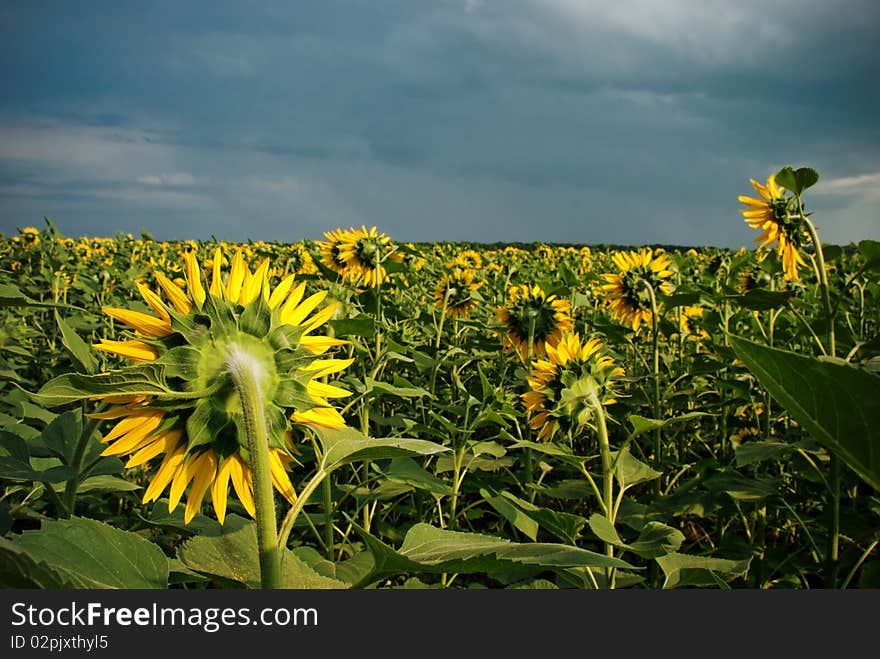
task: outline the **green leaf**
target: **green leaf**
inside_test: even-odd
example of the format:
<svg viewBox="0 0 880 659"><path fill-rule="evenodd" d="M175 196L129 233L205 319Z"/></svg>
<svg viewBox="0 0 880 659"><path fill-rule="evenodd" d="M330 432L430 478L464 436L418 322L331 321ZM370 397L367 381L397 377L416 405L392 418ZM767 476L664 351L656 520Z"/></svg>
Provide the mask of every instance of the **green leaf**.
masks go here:
<svg viewBox="0 0 880 659"><path fill-rule="evenodd" d="M809 448L810 442L785 442L776 440L747 441L734 449L735 458L737 468L760 462L785 459L790 454L800 448Z"/></svg>
<svg viewBox="0 0 880 659"><path fill-rule="evenodd" d="M47 425L41 435L42 442L49 450L66 464L71 465L74 460L74 455L83 430L81 413L77 410L64 412Z"/></svg>
<svg viewBox="0 0 880 659"><path fill-rule="evenodd" d="M642 434L673 425L685 423L694 419L709 415L704 412L690 412L685 414L676 416L661 420L643 417L638 415L629 415L628 419L633 426L633 431L630 437L636 437Z"/></svg>
<svg viewBox="0 0 880 659"><path fill-rule="evenodd" d="M561 570L586 567L636 569L625 561L570 545L531 542L519 543L489 535L443 530L424 523L417 523L408 531L399 550L395 550L352 522L373 556L373 568L359 586L382 577L400 574L453 572L465 574L484 573L500 573L525 566L549 570Z"/></svg>
<svg viewBox="0 0 880 659"><path fill-rule="evenodd" d="M62 343L82 370L87 373L96 373L98 366L97 361L94 356L93 352L89 345L85 343L63 318L55 310L54 314L56 323L61 332L62 338Z"/></svg>
<svg viewBox="0 0 880 659"><path fill-rule="evenodd" d="M188 568L199 573L239 583L249 588L258 590L261 586L258 545L255 522L250 523L215 536L197 536L184 543L178 551L180 561ZM289 589L348 589L350 584L319 574L289 549L282 552L282 566L281 587Z"/></svg>
<svg viewBox="0 0 880 659"><path fill-rule="evenodd" d="M30 298L21 292L19 288L11 284L0 284L0 306L4 307L11 306L27 306L33 303Z"/></svg>
<svg viewBox="0 0 880 659"><path fill-rule="evenodd" d="M320 467L327 473L343 465L366 460L372 460L419 455L431 455L449 450L448 448L430 441L404 438L387 438L377 439L368 437L353 428L330 428L309 424L308 427L315 433L322 448L323 455Z"/></svg>
<svg viewBox="0 0 880 659"><path fill-rule="evenodd" d="M622 489L626 490L638 484L656 479L663 475L661 472L655 470L646 464L640 461L631 455L627 448L619 452L615 451L611 452L613 462L615 462L615 469L614 473L615 477Z"/></svg>
<svg viewBox="0 0 880 659"><path fill-rule="evenodd" d="M799 193L798 184L795 172L790 165L786 165L775 174L775 180L777 184L795 193Z"/></svg>
<svg viewBox="0 0 880 659"><path fill-rule="evenodd" d="M541 507L519 498L506 491L494 496L482 488L481 495L503 515L507 517L505 511L512 512L520 517L525 516L534 521L537 525L567 544L574 545L587 520L580 516Z"/></svg>
<svg viewBox="0 0 880 659"><path fill-rule="evenodd" d="M631 543L625 543L619 536L615 528L605 515L594 513L589 520L589 525L592 532L602 541L632 552L643 558L649 559L656 558L672 553L678 550L684 540L684 535L678 530L664 524L653 521L648 522L643 526L637 539Z"/></svg>
<svg viewBox="0 0 880 659"><path fill-rule="evenodd" d="M328 321L329 328L332 328L334 336L357 336L368 339L373 337L375 333L375 324L373 318L365 315L361 315L353 318L343 319L337 319Z"/></svg>
<svg viewBox="0 0 880 659"><path fill-rule="evenodd" d="M365 377L365 383L368 389L381 394L387 394L403 398L412 398L426 396L430 397L432 395L425 388L410 386L399 386L377 381L369 377Z"/></svg>
<svg viewBox="0 0 880 659"><path fill-rule="evenodd" d="M118 529L99 521L80 517L73 517L66 520L43 520L40 530L25 531L19 535L0 539L0 550L4 562L15 557L25 556L35 563L43 564L57 574L73 588L94 589L165 589L168 583L168 561L161 549L139 535Z"/></svg>
<svg viewBox="0 0 880 659"><path fill-rule="evenodd" d="M449 485L426 470L411 458L396 458L391 460L384 470L385 477L391 480L408 484L418 489L424 490L439 496L452 495L453 491Z"/></svg>
<svg viewBox="0 0 880 659"><path fill-rule="evenodd" d="M26 392L30 397L40 404L50 407L57 406L93 397L130 394L159 395L169 391L161 379L161 367L150 366L130 367L123 371L98 375L65 374L54 378L42 386L38 393Z"/></svg>
<svg viewBox="0 0 880 659"><path fill-rule="evenodd" d="M673 553L656 559L664 574L665 578L663 588L668 589L691 586L717 586L720 578L725 584L747 573L751 562L751 557L743 560L732 560L707 557L693 556L677 553Z"/></svg>
<svg viewBox="0 0 880 659"><path fill-rule="evenodd" d="M819 179L819 175L816 170L808 167L803 167L796 170L795 174L798 190L798 194L811 187L817 183Z"/></svg>
<svg viewBox="0 0 880 659"><path fill-rule="evenodd" d="M200 351L189 346L178 346L173 348L164 354L154 363L164 366L166 376L180 378L187 381L194 381L198 376L198 368L201 357Z"/></svg>
<svg viewBox="0 0 880 659"><path fill-rule="evenodd" d="M739 337L731 337L731 343L737 355L753 373L761 384L789 413L796 421L820 443L840 458L874 489L880 491L880 404L880 378L852 366L826 361L760 345Z"/></svg>
<svg viewBox="0 0 880 659"><path fill-rule="evenodd" d="M861 255L865 258L866 262L865 268L869 270L880 270L880 241L870 240L863 240L858 243L858 248Z"/></svg>
<svg viewBox="0 0 880 659"><path fill-rule="evenodd" d="M723 491L736 500L745 501L758 501L777 495L781 483L779 479L764 478L758 479L753 479L730 470L725 470L712 475L704 481L705 487L711 491Z"/></svg>
<svg viewBox="0 0 880 659"><path fill-rule="evenodd" d="M743 295L728 295L723 297L747 309L761 311L782 307L787 305L792 296L792 292L782 291L773 291L762 289L754 289Z"/></svg>

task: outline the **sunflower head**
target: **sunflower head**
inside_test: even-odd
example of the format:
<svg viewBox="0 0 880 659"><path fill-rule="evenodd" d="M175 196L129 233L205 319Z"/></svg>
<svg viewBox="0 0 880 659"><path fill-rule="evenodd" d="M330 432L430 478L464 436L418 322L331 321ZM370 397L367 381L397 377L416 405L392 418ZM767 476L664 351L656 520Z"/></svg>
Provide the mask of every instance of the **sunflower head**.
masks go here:
<svg viewBox="0 0 880 659"><path fill-rule="evenodd" d="M624 371L605 350L601 341L595 337L583 342L578 334L566 332L556 345L547 345L546 358L534 360L527 381L530 390L521 395L529 417L529 427L538 432L538 441L550 441L559 432L590 425L595 413L595 404L610 405L615 402L614 381L624 375Z"/></svg>
<svg viewBox="0 0 880 659"><path fill-rule="evenodd" d="M19 239L21 245L26 249L36 247L40 242L40 234L39 230L33 227L26 227L20 230Z"/></svg>
<svg viewBox="0 0 880 659"><path fill-rule="evenodd" d="M441 309L445 307L447 315L453 318L467 318L477 304L478 300L474 295L483 283L475 280L476 272L472 270L455 267L442 276L434 290L433 295L435 306Z"/></svg>
<svg viewBox="0 0 880 659"><path fill-rule="evenodd" d="M154 273L158 291L141 282L136 287L153 314L119 308L104 308L105 314L129 327L121 340L102 340L95 348L127 359L134 364L94 379L107 392L93 397L111 404L111 409L93 415L116 423L103 439L108 445L104 455L128 456L127 467L137 467L164 455L144 496L144 503L156 500L169 485L169 511L174 509L189 486L184 520L188 523L199 509L209 488L218 519L223 523L230 480L244 508L254 516L253 485L248 452L244 442L244 415L235 373L247 369L260 393L269 438L272 479L277 490L291 502L297 497L286 471L293 460L292 434L302 425L344 427L345 421L328 400L347 396L350 392L322 381L323 376L339 372L352 362L321 357L330 348L345 342L314 333L333 315L335 304L316 311L328 292L306 293L306 283L296 283L292 274L270 287L268 258L252 272L239 250L234 256L227 276L222 272L223 254L218 246L213 256L210 278L204 278L194 250L183 252L185 288L177 285L162 272Z"/></svg>
<svg viewBox="0 0 880 659"><path fill-rule="evenodd" d="M608 273L601 275L606 283L601 287L614 316L620 321L632 327L635 332L643 322L652 327L653 319L651 299L661 293L669 295L672 289L669 279L673 273L671 258L661 251L654 252L651 248L644 248L639 251L615 252L612 256L612 260L619 270L615 273Z"/></svg>
<svg viewBox="0 0 880 659"><path fill-rule="evenodd" d="M764 185L750 178L751 184L758 194L759 198L741 195L737 199L747 207L742 210L745 222L752 228L762 232L754 241L759 244L757 249L774 247L782 260L785 280L799 280L798 267L805 264L800 252L809 241L809 235L806 231L803 218L797 207L797 200L776 183L775 176L771 174Z"/></svg>
<svg viewBox="0 0 880 659"><path fill-rule="evenodd" d="M698 341L704 339L709 338L709 334L703 327L703 307L697 306L684 306L679 317L679 329L684 338Z"/></svg>
<svg viewBox="0 0 880 659"><path fill-rule="evenodd" d="M376 227L362 229L337 230L325 233L327 241L320 244L323 263L352 283L373 287L382 283L387 275L383 265L395 251L396 247L388 236L378 232Z"/></svg>
<svg viewBox="0 0 880 659"><path fill-rule="evenodd" d="M524 361L528 359L530 338L532 346L531 356L545 356L546 346L557 342L564 332L571 331L573 327L570 302L545 293L539 285L518 285L509 288L507 306L497 307L496 316L502 326L502 336L505 348L513 348Z"/></svg>
<svg viewBox="0 0 880 659"><path fill-rule="evenodd" d="M479 270L483 265L483 258L477 251L470 249L461 252L454 260L454 265L466 270Z"/></svg>

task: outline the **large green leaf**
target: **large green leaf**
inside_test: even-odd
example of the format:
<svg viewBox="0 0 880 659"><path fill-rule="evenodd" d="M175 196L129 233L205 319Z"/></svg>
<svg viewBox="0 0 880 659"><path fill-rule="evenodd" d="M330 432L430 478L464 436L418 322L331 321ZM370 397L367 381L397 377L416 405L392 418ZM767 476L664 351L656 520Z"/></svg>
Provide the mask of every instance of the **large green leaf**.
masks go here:
<svg viewBox="0 0 880 659"><path fill-rule="evenodd" d="M128 394L135 395L149 395L166 394L170 391L163 381L163 367L150 364L136 367L129 367L122 371L91 376L79 374L64 374L45 383L37 393L27 392L36 402L49 407L57 406L93 397Z"/></svg>
<svg viewBox="0 0 880 659"><path fill-rule="evenodd" d="M606 516L596 513L589 518L589 525L594 534L605 542L632 552L644 558L656 558L669 554L678 550L684 540L684 535L678 530L667 525L653 521L649 522L643 526L637 539L630 543L624 542L619 536L615 528Z"/></svg>
<svg viewBox="0 0 880 659"><path fill-rule="evenodd" d="M373 568L360 585L374 581L380 577L401 574L430 573L503 573L515 568L531 567L543 570L562 570L570 568L598 568L613 567L627 569L637 569L625 561L570 545L550 543L519 543L503 538L480 534L445 530L423 523L417 523L408 531L400 548L395 550L353 523L373 556Z"/></svg>
<svg viewBox="0 0 880 659"><path fill-rule="evenodd" d="M486 490L481 489L481 495L500 513L531 539L536 540L538 527L544 529L567 544L574 545L582 529L586 523L586 519L580 516L541 507L517 497L506 491L494 496Z"/></svg>
<svg viewBox="0 0 880 659"><path fill-rule="evenodd" d="M741 560L735 560L707 557L693 556L677 553L672 553L656 559L664 574L665 578L663 588L667 589L690 586L720 586L747 574L751 561L751 557Z"/></svg>
<svg viewBox="0 0 880 659"><path fill-rule="evenodd" d="M97 361L94 356L93 352L89 346L61 316L55 311L55 320L62 336L62 343L76 362L85 373L94 373L98 367Z"/></svg>
<svg viewBox="0 0 880 659"><path fill-rule="evenodd" d="M80 517L73 517L66 520L43 521L40 530L25 531L19 535L0 539L0 552L3 556L3 562L14 561L19 565L26 565L40 572L38 576L43 579L50 570L70 588L99 589L164 589L168 583L168 560L160 548L137 534L115 528L99 521Z"/></svg>
<svg viewBox="0 0 880 659"><path fill-rule="evenodd" d="M880 492L880 378L853 366L815 358L764 346L739 337L731 337L731 343L737 355L753 373L761 384L789 413L796 421L820 443L840 458L868 484Z"/></svg>
<svg viewBox="0 0 880 659"><path fill-rule="evenodd" d="M352 428L327 428L315 425L308 426L314 431L322 447L323 458L320 466L326 473L344 465L360 461L433 454L448 451L448 448L430 441L405 438L371 438Z"/></svg>
<svg viewBox="0 0 880 659"><path fill-rule="evenodd" d="M261 585L256 525L252 522L215 536L196 536L185 543L179 550L179 559L188 568L198 573L236 582L248 588L259 589ZM282 553L282 572L281 587L292 589L348 589L349 584L318 573L297 555L288 550Z"/></svg>

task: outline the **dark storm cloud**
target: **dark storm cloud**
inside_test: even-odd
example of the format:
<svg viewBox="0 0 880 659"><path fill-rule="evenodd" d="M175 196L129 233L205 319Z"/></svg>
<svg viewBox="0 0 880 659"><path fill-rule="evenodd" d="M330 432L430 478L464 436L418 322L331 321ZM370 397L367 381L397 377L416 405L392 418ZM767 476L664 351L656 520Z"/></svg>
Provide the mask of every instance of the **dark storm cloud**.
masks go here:
<svg viewBox="0 0 880 659"><path fill-rule="evenodd" d="M398 240L446 240L709 244L739 246L754 238L739 216L736 196L749 192L748 177L761 178L785 163L814 165L824 176L812 200L824 239L841 242L880 235L877 212L880 133L876 120L880 66L874 43L879 11L872 0L829 3L794 1L582 3L576 0L361 2L176 3L7 3L0 10L0 63L4 88L0 101L0 230L9 234L48 215L69 235L104 235L145 229L157 237L295 240L341 226L375 225Z"/></svg>

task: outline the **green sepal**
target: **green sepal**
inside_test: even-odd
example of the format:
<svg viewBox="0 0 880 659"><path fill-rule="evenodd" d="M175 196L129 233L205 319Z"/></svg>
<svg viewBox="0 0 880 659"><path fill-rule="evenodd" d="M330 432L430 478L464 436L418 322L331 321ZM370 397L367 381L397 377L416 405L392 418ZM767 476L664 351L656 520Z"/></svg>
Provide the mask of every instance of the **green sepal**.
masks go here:
<svg viewBox="0 0 880 659"><path fill-rule="evenodd" d="M263 297L260 293L256 299L246 306L239 319L238 324L239 330L258 338L264 338L269 334L272 323L272 313Z"/></svg>

